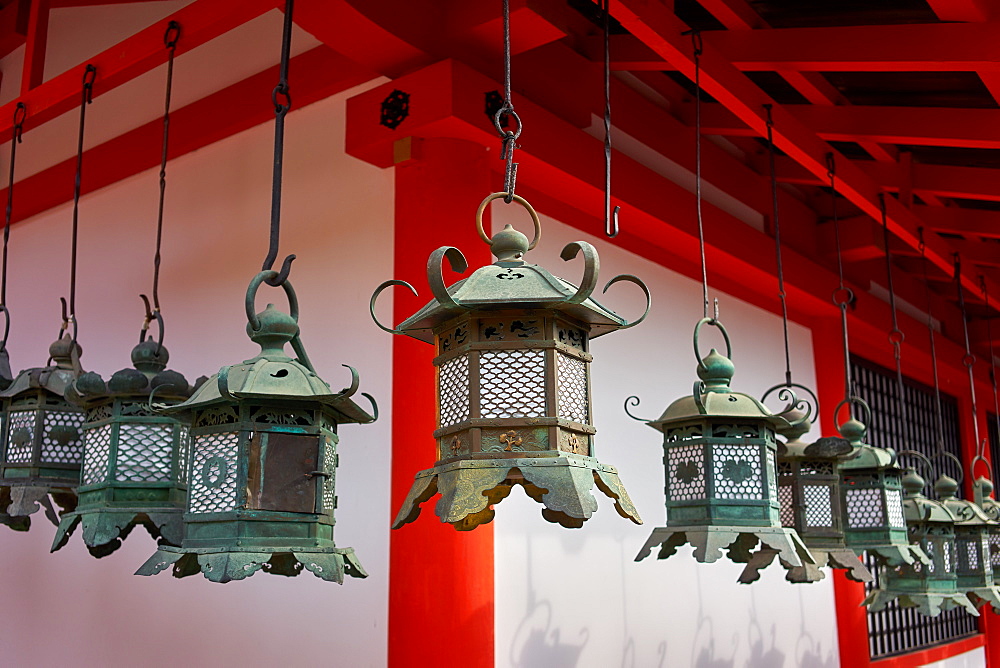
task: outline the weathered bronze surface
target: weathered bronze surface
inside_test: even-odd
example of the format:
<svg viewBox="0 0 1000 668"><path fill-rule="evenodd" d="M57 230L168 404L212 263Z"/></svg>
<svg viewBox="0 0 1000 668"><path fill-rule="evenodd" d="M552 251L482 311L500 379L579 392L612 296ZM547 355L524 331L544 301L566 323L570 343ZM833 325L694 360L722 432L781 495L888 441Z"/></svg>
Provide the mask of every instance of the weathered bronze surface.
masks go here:
<svg viewBox="0 0 1000 668"><path fill-rule="evenodd" d="M958 554L955 541L955 524L958 519L944 504L927 498L921 493L926 482L912 469L907 469L902 482L906 494L903 505L910 538L929 559L898 563L885 562L880 566L879 586L871 591L863 603L876 612L895 599L901 606L914 608L922 615L935 616L944 610L961 607L970 614L978 616L979 612L965 593L959 590L957 584L957 570Z"/></svg>
<svg viewBox="0 0 1000 668"><path fill-rule="evenodd" d="M989 526L988 537L990 552L990 561L994 580L994 584L1000 585L1000 503L990 495L994 492L994 486L990 480L984 477L979 477L973 482L974 500L983 510L985 515L994 523Z"/></svg>
<svg viewBox="0 0 1000 668"><path fill-rule="evenodd" d="M161 414L150 405L151 392L159 402L169 405L180 403L189 397L193 389L179 372L166 369L170 354L161 343L148 338L134 347L131 353L132 367L118 371L106 382L95 372L84 373L67 388L67 399L87 412L83 428L83 462L76 510L63 515L52 544L52 552L64 546L77 525L82 525L84 543L94 557L103 557L115 551L134 528L141 525L162 544L179 545L183 536L182 515L186 501L189 425L175 418Z"/></svg>
<svg viewBox="0 0 1000 668"><path fill-rule="evenodd" d="M3 403L2 452L0 459L0 501L7 502L0 521L15 529L24 530L30 526L30 515L44 507L46 517L56 525L59 521L55 506L70 512L77 503L75 489L79 482L82 448L80 429L84 421L84 413L65 399L66 390L82 372L80 361L81 347L66 333L49 347L50 365L23 371L0 394Z"/></svg>
<svg viewBox="0 0 1000 668"><path fill-rule="evenodd" d="M995 612L1000 611L1000 590L995 586L993 569L991 563L990 532L997 527L996 521L992 520L976 502L955 498L959 486L955 480L947 476L941 476L934 486L941 503L957 518L955 525L957 560L957 590L966 594L977 607L987 604L991 606Z"/></svg>
<svg viewBox="0 0 1000 668"><path fill-rule="evenodd" d="M533 241L510 226L488 238L480 219L487 203L506 194L496 193L484 200L477 215L479 234L498 260L450 286L444 284L440 265L446 258L456 272L464 272L468 265L458 248L441 247L428 260L428 281L435 299L393 330L378 324L384 330L437 345L438 355L433 362L438 369L438 459L434 467L419 473L393 524L395 529L418 518L421 504L440 492L435 514L458 530L471 530L494 519L493 505L504 499L515 485L521 485L529 497L543 505L543 518L569 528L578 528L597 510L594 487L613 499L618 514L636 523L642 523L614 467L602 464L594 456L590 377L590 339L640 323L645 314L631 324L590 297L597 285L599 264L596 249L584 242L570 243L562 252L563 260L584 256L584 277L579 287L523 260L540 239L540 221L528 202L517 196L512 198L527 209L536 227ZM640 279L625 275L613 278L606 287L620 281L636 283L649 296ZM387 281L372 296L372 310L379 294L390 285L410 285L400 281Z"/></svg>
<svg viewBox="0 0 1000 668"><path fill-rule="evenodd" d="M336 548L333 538L338 435L337 424L372 422L378 414L370 415L351 399L359 387L358 375L352 368L352 385L337 394L315 373L299 338L298 307L294 291L288 281L282 284L290 303L290 315L269 306L255 315L252 301L261 281L277 278L277 271L264 271L251 281L246 298L249 337L262 348L257 357L223 368L199 388L186 402L163 409L165 413L190 420L192 447L188 468L189 484L184 539L179 547L162 546L136 573L150 576L171 567L176 578L201 573L209 580L222 583L245 578L258 571L294 577L304 569L325 580L342 583L344 576L367 577L351 548ZM284 349L290 343L298 359L291 359Z"/></svg>
<svg viewBox="0 0 1000 668"><path fill-rule="evenodd" d="M785 568L796 568L816 562L795 530L781 525L777 492L775 428L789 426L787 419L773 414L753 397L729 389L735 369L728 349L725 357L714 348L703 359L698 348L699 331L705 323L719 328L730 348L728 333L716 319L703 318L695 328L694 341L698 378L692 394L675 400L660 417L647 423L664 434L667 526L655 529L637 556L636 562L648 556L654 547L659 546L658 559L670 557L681 544L691 543L698 562L714 562L726 548L731 561L748 564L739 580L745 584L759 579L759 572L777 557Z"/></svg>

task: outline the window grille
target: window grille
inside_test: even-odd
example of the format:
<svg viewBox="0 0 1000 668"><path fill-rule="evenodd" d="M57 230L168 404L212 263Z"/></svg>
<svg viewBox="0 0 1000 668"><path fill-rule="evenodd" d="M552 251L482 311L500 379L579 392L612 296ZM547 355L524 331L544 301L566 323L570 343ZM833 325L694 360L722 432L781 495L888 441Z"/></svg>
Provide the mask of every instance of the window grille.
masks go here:
<svg viewBox="0 0 1000 668"><path fill-rule="evenodd" d="M904 377L904 403L907 419L905 425L898 414L896 399L896 376L894 372L852 355L851 364L857 394L868 402L873 411L866 442L879 447L890 447L896 450L911 449L930 456L937 451L937 436L934 389ZM920 615L913 609L902 608L894 601L881 611L867 613L870 656L876 659L946 643L978 633L977 619L960 609L945 611L933 618ZM957 402L953 396L941 394L944 449L961 458ZM938 472L960 480L961 474L956 463L949 458L939 458L933 461ZM876 581L869 586L877 586L877 569L873 560L865 554L865 563L876 576ZM928 480L929 489L934 480ZM923 476L929 478L929 474L922 472Z"/></svg>

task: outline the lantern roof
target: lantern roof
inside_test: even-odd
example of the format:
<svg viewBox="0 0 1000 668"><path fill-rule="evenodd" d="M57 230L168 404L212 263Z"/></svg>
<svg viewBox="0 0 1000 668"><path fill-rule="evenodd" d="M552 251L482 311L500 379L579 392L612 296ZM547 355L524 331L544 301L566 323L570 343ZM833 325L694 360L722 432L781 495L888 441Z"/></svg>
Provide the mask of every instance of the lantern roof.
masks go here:
<svg viewBox="0 0 1000 668"><path fill-rule="evenodd" d="M840 464L841 468L845 470L864 469L883 469L895 466L896 460L896 453L891 449L876 447L864 442L867 431L867 427L860 421L855 418L851 418L837 428L842 437L849 441L856 454Z"/></svg>
<svg viewBox="0 0 1000 668"><path fill-rule="evenodd" d="M842 460L853 452L853 447L847 439L834 437L823 437L810 444L800 439L811 429L812 423L807 414L798 408L794 407L779 414L788 421L787 426L783 425L776 428L777 433L785 438L785 442L779 442L778 449L778 455L785 459L831 459Z"/></svg>
<svg viewBox="0 0 1000 668"><path fill-rule="evenodd" d="M994 489L992 482L987 478L981 476L974 482L974 488L978 490L977 498L982 497L979 501L979 505L990 519L1000 522L1000 502L990 496Z"/></svg>
<svg viewBox="0 0 1000 668"><path fill-rule="evenodd" d="M963 526L978 525L982 526L995 524L979 505L971 501L956 498L956 494L959 486L954 479L946 475L941 475L935 483L935 490L941 503L947 507L957 518L956 525Z"/></svg>
<svg viewBox="0 0 1000 668"><path fill-rule="evenodd" d="M783 417L772 414L760 401L749 395L733 391L729 386L735 371L734 365L730 359L713 348L699 363L697 370L700 381L692 394L680 398L671 403L659 418L650 422L649 425L661 431L675 423L693 418L751 419L766 420L774 429L790 427L790 423Z"/></svg>
<svg viewBox="0 0 1000 668"><path fill-rule="evenodd" d="M64 398L68 388L82 372L79 360L83 349L67 332L48 347L51 364L44 367L27 369L20 372L5 390L0 393L0 398L11 398L28 391L41 389Z"/></svg>
<svg viewBox="0 0 1000 668"><path fill-rule="evenodd" d="M955 524L961 520L943 503L927 498L923 493L926 482L914 469L908 468L902 478L902 483L905 493L903 504L905 521L909 522L930 523L942 523Z"/></svg>
<svg viewBox="0 0 1000 668"><path fill-rule="evenodd" d="M322 380L309 365L303 364L302 359L309 363L298 341L299 329L296 319L268 304L265 310L256 316L260 324L256 330L248 323L247 330L250 339L261 346L260 354L241 363L223 367L203 384L183 403L163 408L164 414L186 414L220 404L233 404L246 400L258 400L318 403L336 412L338 423L367 423L376 419L351 400L358 387L357 373L352 369L352 385L339 393L332 392L328 383ZM288 342L293 342L300 359L293 359L286 354L284 347Z"/></svg>
<svg viewBox="0 0 1000 668"><path fill-rule="evenodd" d="M165 368L170 357L167 348L157 341L146 339L135 346L130 353L133 367L120 370L114 373L106 383L96 372L84 372L67 389L66 396L71 402L83 406L87 406L118 397L127 397L148 400L151 392L159 399L183 400L189 397L195 388L206 380L202 376L192 388L181 373Z"/></svg>

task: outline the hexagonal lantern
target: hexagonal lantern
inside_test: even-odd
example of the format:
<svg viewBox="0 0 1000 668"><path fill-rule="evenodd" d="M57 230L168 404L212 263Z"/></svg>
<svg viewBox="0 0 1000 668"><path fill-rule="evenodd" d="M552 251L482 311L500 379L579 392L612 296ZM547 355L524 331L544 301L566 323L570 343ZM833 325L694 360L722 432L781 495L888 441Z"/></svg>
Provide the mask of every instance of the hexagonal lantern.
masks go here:
<svg viewBox="0 0 1000 668"><path fill-rule="evenodd" d="M79 360L81 348L67 332L49 347L51 365L22 371L0 395L5 404L0 469L0 503L4 504L14 528L24 529L29 526L29 516L44 506L46 515L55 525L59 521L50 499L65 511L72 510L76 504L75 489L79 482L82 453L81 429L85 413L65 399L66 388L82 373Z"/></svg>
<svg viewBox="0 0 1000 668"><path fill-rule="evenodd" d="M277 278L276 271L262 271L250 283L245 300L249 337L262 348L257 356L238 364L224 367L182 403L162 408L163 413L190 420L191 454L188 469L188 495L184 537L180 547L162 546L136 573L153 576L172 565L175 578L201 573L215 583L243 579L262 569L267 573L295 576L304 568L325 580L342 583L345 574L354 577L367 577L352 548L338 548L333 539L338 435L337 424L372 422L375 418L350 399L358 388L358 375L352 368L352 386L336 394L316 375L299 338L297 299L289 281L282 284L290 305L290 315L269 306L255 315L253 297L262 281ZM298 358L291 359L284 349L289 342Z"/></svg>
<svg viewBox="0 0 1000 668"><path fill-rule="evenodd" d="M896 464L896 455L894 451L872 446L864 442L867 429L859 419L850 418L837 428L840 434L851 443L855 453L851 458L840 463L842 516L846 518L845 537L847 545L858 554L867 551L880 562L893 566L913 563L915 559L929 564L928 558L919 546L910 542L903 510L901 471ZM855 397L851 400L871 415L866 403Z"/></svg>
<svg viewBox="0 0 1000 668"><path fill-rule="evenodd" d="M985 515L994 523L989 526L988 537L991 569L993 573L994 583L1000 585L1000 503L990 496L994 488L992 482L984 477L979 477L973 482L974 501L981 507Z"/></svg>
<svg viewBox="0 0 1000 668"><path fill-rule="evenodd" d="M713 562L720 558L725 547L731 560L748 565L739 580L747 584L759 578L759 571L776 557L788 568L816 562L794 529L781 526L776 467L776 427L790 425L784 418L772 414L764 405L752 397L729 389L734 370L728 333L717 319L703 318L695 328L694 339L698 378L692 394L675 400L660 417L647 423L664 434L664 456L667 526L655 529L637 556L636 562L648 556L654 547L660 547L657 557L662 560L674 554L680 545L691 543L698 562ZM727 357L713 348L703 359L698 349L699 331L705 323L718 327L726 340ZM763 545L756 554L752 551L759 541Z"/></svg>
<svg viewBox="0 0 1000 668"><path fill-rule="evenodd" d="M912 468L908 468L902 480L906 495L902 504L910 538L930 559L926 564L917 559L910 563L885 564L881 567L878 587L872 590L863 603L873 611L881 610L894 599L903 607L913 607L924 616L937 616L941 611L959 607L963 608L970 614L978 616L978 612L965 593L959 591L957 584L958 551L955 541L955 523L958 519L945 505L924 496L922 492L926 482Z"/></svg>
<svg viewBox="0 0 1000 668"><path fill-rule="evenodd" d="M957 590L966 594L977 607L986 604L991 605L995 611L1000 611L1000 592L995 585L991 560L990 533L997 528L997 523L989 518L977 503L956 498L958 483L948 476L941 476L934 486L940 502L957 518L955 525L955 539L957 554Z"/></svg>
<svg viewBox="0 0 1000 668"><path fill-rule="evenodd" d="M160 402L174 405L190 397L192 389L181 374L165 369L170 355L162 343L150 339L139 343L131 352L133 367L115 372L107 383L95 372L84 373L67 389L67 399L86 410L86 420L83 426L83 464L76 511L63 515L53 542L52 552L63 547L78 524L82 524L83 539L92 556L103 557L117 549L135 526L141 525L162 544L180 545L183 534L183 513L186 501L187 481L188 425L177 419L157 413L150 405L151 391Z"/></svg>
<svg viewBox="0 0 1000 668"><path fill-rule="evenodd" d="M494 519L493 505L505 498L518 483L532 499L544 505L543 518L566 527L579 528L597 509L593 486L614 500L618 514L638 524L641 520L613 467L599 462L594 456L590 377L590 340L639 323L646 314L631 324L590 298L597 284L598 258L595 249L584 241L566 245L561 256L566 261L582 252L585 259L585 278L578 287L522 259L538 242L541 224L533 208L519 196L512 198L527 209L535 225L534 241L509 226L489 239L482 228L482 215L487 203L506 194L498 192L484 199L477 214L478 231L498 260L446 289L439 265L447 257L455 271L464 272L468 266L459 250L444 246L429 256L428 280L435 299L393 330L378 324L382 329L437 345L438 428L435 432L438 460L433 468L419 472L392 526L396 529L418 517L421 504L440 492L435 513L458 530L471 530ZM401 281L387 281L372 296L372 310L379 293L391 284L412 287ZM639 278L618 275L607 286L624 279L639 285L649 295Z"/></svg>
<svg viewBox="0 0 1000 668"><path fill-rule="evenodd" d="M857 554L847 546L844 534L839 471L837 466L854 452L850 442L842 438L823 437L812 443L805 443L801 439L812 427L805 413L794 409L781 414L792 422L788 427L779 426L776 431L787 440L778 444L777 454L778 472L778 492L782 525L796 530L816 560L816 564L806 564L788 569L786 580L793 582L814 582L824 578L823 565L843 570L849 579L859 582L870 582L874 577L859 559Z"/></svg>

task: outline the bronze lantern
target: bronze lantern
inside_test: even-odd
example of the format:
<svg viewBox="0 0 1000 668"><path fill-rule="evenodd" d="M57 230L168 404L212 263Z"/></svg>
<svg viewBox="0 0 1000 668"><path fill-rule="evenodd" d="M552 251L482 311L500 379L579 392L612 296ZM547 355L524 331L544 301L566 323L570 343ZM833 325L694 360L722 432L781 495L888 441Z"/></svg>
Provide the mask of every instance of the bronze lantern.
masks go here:
<svg viewBox="0 0 1000 668"><path fill-rule="evenodd" d="M994 582L990 543L991 534L997 530L997 522L989 517L978 503L957 498L958 483L948 476L941 476L934 486L941 503L951 511L956 518L955 529L957 590L966 594L977 607L986 604L991 605L994 611L1000 611L1000 592Z"/></svg>
<svg viewBox="0 0 1000 668"><path fill-rule="evenodd" d="M579 528L597 509L593 486L614 500L618 514L638 524L642 522L614 468L596 460L591 405L590 340L640 323L646 314L631 324L590 297L597 284L598 258L595 248L582 241L564 247L561 258L568 261L582 252L585 262L584 280L578 287L523 259L539 240L541 224L532 206L520 196L512 197L528 211L534 223L534 240L509 226L489 238L483 229L482 214L489 202L506 194L494 193L481 203L476 218L480 238L490 246L496 262L478 269L468 277L446 288L439 266L446 257L455 271L464 272L468 265L458 248L441 247L429 257L428 282L435 299L393 330L378 324L383 330L435 344L438 385L438 428L434 433L439 457L433 468L419 472L392 526L396 529L418 517L421 504L440 492L435 513L458 530L471 530L494 519L493 507L520 484L531 498L544 505L544 519L571 528ZM608 285L624 280L637 284L649 296L641 280L625 275L613 278ZM377 296L389 285L410 285L401 281L387 281L372 296L372 317Z"/></svg>
<svg viewBox="0 0 1000 668"><path fill-rule="evenodd" d="M726 548L731 560L748 565L739 580L747 584L759 578L759 571L777 557L787 569L816 562L794 529L781 526L776 465L776 428L790 426L785 418L774 415L754 397L733 391L729 386L734 373L728 332L716 318L702 318L694 330L694 344L698 378L692 394L675 400L658 419L647 422L663 434L667 526L654 529L635 560L645 559L656 546L659 560L672 556L682 544L691 543L698 562L715 562ZM714 348L703 358L698 347L699 332L705 323L717 327L725 338L728 355L724 356ZM752 552L759 542L763 545L756 553Z"/></svg>
<svg viewBox="0 0 1000 668"><path fill-rule="evenodd" d="M903 506L910 538L928 558L926 562L919 560L894 564L886 563L881 566L878 587L872 590L863 603L873 611L881 610L894 599L902 606L914 608L923 616L936 616L944 610L960 607L976 617L979 613L966 594L958 589L957 577L958 553L955 540L955 523L958 519L945 505L924 496L922 492L926 481L909 467L901 480L906 493Z"/></svg>
<svg viewBox="0 0 1000 668"><path fill-rule="evenodd" d="M87 412L83 427L83 462L76 510L63 515L53 542L52 552L64 546L77 525L82 525L83 539L92 556L103 557L117 549L133 528L140 525L163 544L180 545L183 534L183 513L186 500L189 427L183 422L155 411L150 404L151 393L160 403L177 404L188 398L193 390L181 373L165 369L170 355L162 343L148 338L135 346L131 353L133 367L118 371L106 382L95 372L84 373L68 388L67 397Z"/></svg>
<svg viewBox="0 0 1000 668"><path fill-rule="evenodd" d="M777 459L778 467L778 490L782 526L794 528L816 560L815 564L807 564L787 570L786 579L792 582L815 582L825 577L821 567L826 566L844 570L847 578L859 582L870 582L874 577L845 542L838 465L854 452L850 442L842 438L823 437L812 443L805 443L801 439L812 427L807 414L794 410L781 414L792 422L787 427L779 426L776 431L787 440L778 443Z"/></svg>
<svg viewBox="0 0 1000 668"><path fill-rule="evenodd" d="M81 429L85 416L81 409L66 400L66 391L82 372L80 361L81 348L65 329L49 348L50 359L46 367L23 370L0 395L5 404L3 412L2 459L0 463L0 502L7 504L8 523L14 528L25 529L29 526L29 516L44 506L46 517L55 524L59 522L52 500L64 511L71 511L76 505L76 488L79 481L82 453Z"/></svg>
<svg viewBox="0 0 1000 668"><path fill-rule="evenodd" d="M241 580L259 571L293 577L304 569L325 580L342 583L344 576L367 577L352 549L336 547L333 539L338 435L337 424L371 422L375 419L350 399L358 388L358 375L352 368L352 386L337 394L315 373L299 338L297 298L288 280L281 284L290 302L289 315L269 304L263 312L254 314L254 296L262 281L279 277L276 271L262 271L250 283L245 300L249 337L262 348L258 355L244 362L223 367L182 403L161 408L165 414L190 420L191 452L188 465L188 490L184 537L180 547L164 545L136 572L140 575L154 575L172 566L175 578L201 573L214 583ZM290 342L297 358L293 360L284 350Z"/></svg>
<svg viewBox="0 0 1000 668"><path fill-rule="evenodd" d="M975 501L983 510L986 515L994 524L990 525L988 537L991 568L993 572L994 583L1000 585L1000 503L991 496L994 489L992 482L987 478L981 476L974 481L973 488Z"/></svg>

